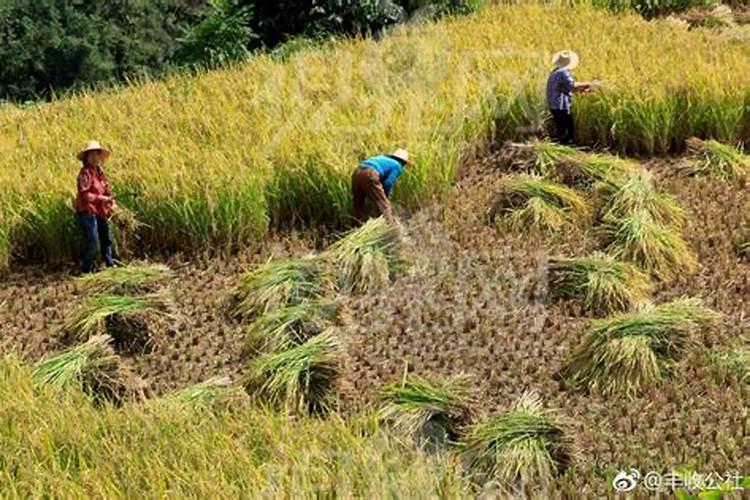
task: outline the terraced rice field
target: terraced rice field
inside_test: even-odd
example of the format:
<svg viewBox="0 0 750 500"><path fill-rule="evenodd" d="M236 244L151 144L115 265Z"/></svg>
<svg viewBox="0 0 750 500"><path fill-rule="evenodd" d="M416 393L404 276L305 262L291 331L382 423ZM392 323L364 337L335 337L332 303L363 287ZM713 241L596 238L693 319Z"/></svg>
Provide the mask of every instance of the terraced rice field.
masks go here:
<svg viewBox="0 0 750 500"><path fill-rule="evenodd" d="M599 10L530 5L492 6L473 16L404 29L377 43L366 40L336 42L278 61L259 55L240 67L58 102L29 111L6 107L0 119L0 263L0 449L0 497L234 497L252 494L262 497L464 498L468 497L613 498L613 478L621 471L750 473L750 196L747 189L749 162L734 145L750 137L747 47L729 38L634 16L613 17ZM113 182L132 224L117 242L167 266L126 268L129 278L107 282L102 273L86 284L63 266L22 266L20 262L67 261L78 241L68 205L73 171L64 165L72 142L96 131L79 124L93 115L106 117L114 138ZM594 153L571 152L547 142L500 143L542 133L542 92L548 52L574 40L584 46L580 77L605 79L602 91L577 100L578 140L596 147ZM418 159L395 189L400 229L376 220L343 237L337 230L350 224L348 178L358 158L401 141ZM18 180L17 164L37 169L41 175ZM362 115L381 112L377 124L361 127ZM638 156L630 160L607 155L604 149ZM149 126L132 127L137 110ZM376 83L364 77L374 71L384 74Z"/></svg>
<svg viewBox="0 0 750 500"><path fill-rule="evenodd" d="M585 496L612 494L605 475L636 464L643 469L659 470L671 463L712 471L749 470L748 385L719 380L703 350L690 353L668 382L647 390L634 399L589 395L568 387L559 375L570 352L578 346L591 319L578 302L553 300L548 289L547 261L553 256L583 256L602 246L595 229L578 226L555 237L532 231L523 233L487 223L486 215L495 188L505 176L499 154L490 154L468 164L446 203L422 209L405 220L410 269L389 287L375 294L345 297L344 318L339 333L344 343L340 376L335 384L338 409L350 416L377 403L378 389L408 374L430 379L462 373L473 376L479 390L480 414L485 418L510 406L524 391L535 390L547 404L570 418L582 459L562 484L579 489ZM170 262L177 274L171 283L177 306L177 320L157 328L152 352L126 357L152 397L222 374L238 381L247 366L241 326L228 313L228 294L243 269L273 257L298 256L325 245L323 241L314 242L311 234L271 238L259 249L224 260L205 259L190 263ZM736 234L748 232L745 210L750 198L743 185L678 175L680 159L647 161L659 187L676 195L691 216L683 234L700 262L699 271L657 284L651 300L659 304L682 296L699 297L723 317L718 326L700 331L700 343L708 349L746 345L750 322L750 264L738 256L734 242ZM0 322L3 326L2 351L19 350L29 362L66 345L63 323L79 292L68 276L29 270L18 273L0 286Z"/></svg>

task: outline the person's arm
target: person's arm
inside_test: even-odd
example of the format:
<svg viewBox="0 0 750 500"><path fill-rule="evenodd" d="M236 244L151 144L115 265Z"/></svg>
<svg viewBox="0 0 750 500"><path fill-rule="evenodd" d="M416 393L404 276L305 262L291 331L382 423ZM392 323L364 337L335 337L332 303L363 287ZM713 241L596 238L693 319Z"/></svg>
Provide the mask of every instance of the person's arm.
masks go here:
<svg viewBox="0 0 750 500"><path fill-rule="evenodd" d="M391 193L396 181L400 175L403 169L392 168L382 182L383 186L386 196L390 197Z"/></svg>
<svg viewBox="0 0 750 500"><path fill-rule="evenodd" d="M590 91L592 87L592 83L590 82L575 82L572 91L575 92L586 92Z"/></svg>

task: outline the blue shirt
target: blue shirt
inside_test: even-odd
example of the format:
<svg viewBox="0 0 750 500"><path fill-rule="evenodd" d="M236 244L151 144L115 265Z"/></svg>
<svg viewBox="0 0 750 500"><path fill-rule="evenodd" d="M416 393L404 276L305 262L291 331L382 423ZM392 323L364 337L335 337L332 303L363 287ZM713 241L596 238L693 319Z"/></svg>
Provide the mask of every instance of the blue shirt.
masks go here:
<svg viewBox="0 0 750 500"><path fill-rule="evenodd" d="M575 81L569 69L563 68L557 68L551 72L548 79L546 91L548 105L550 110L561 110L570 111L572 102L572 97Z"/></svg>
<svg viewBox="0 0 750 500"><path fill-rule="evenodd" d="M396 181L403 171L404 167L399 161L384 155L379 155L367 159L360 164L360 168L371 168L375 170L379 173L381 183L386 195L390 197L390 194Z"/></svg>

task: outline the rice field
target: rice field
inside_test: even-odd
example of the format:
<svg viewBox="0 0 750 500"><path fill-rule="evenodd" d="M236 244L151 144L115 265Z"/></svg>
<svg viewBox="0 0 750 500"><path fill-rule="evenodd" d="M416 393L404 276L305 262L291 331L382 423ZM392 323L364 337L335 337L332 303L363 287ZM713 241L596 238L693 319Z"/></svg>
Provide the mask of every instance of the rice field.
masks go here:
<svg viewBox="0 0 750 500"><path fill-rule="evenodd" d="M581 143L594 143L628 154L655 154L683 148L685 139L696 136L731 142L750 139L748 47L701 32L690 32L661 21L648 22L636 15L611 16L607 11L584 6L561 7L527 4L491 6L469 17L402 28L378 43L362 40L332 42L321 48L302 50L282 62L261 54L234 68L193 76L185 75L101 93L91 93L29 109L3 107L0 116L0 267L12 261L70 261L77 251L78 237L71 210L77 166L73 155L84 141L95 136L115 152L108 167L123 214L120 224L119 247L140 252L210 250L214 253L234 250L257 241L269 228L307 223L344 227L350 222L349 172L366 155L403 146L414 152L416 163L400 183L394 196L404 208L413 209L444 193L454 180L460 160L489 138L512 138L522 130L538 130L544 119L543 89L551 54L561 47L573 47L583 58L577 77L603 81L602 92L578 99L576 120Z"/></svg>
<svg viewBox="0 0 750 500"><path fill-rule="evenodd" d="M669 473L685 481L699 474L719 474L715 498L742 498L750 488L748 441L750 268L740 240L748 233L750 199L744 180L747 156L732 143L748 136L686 126L701 100L720 94L741 100L746 76L711 73L738 86L707 87L683 109L646 108L673 120L619 134L620 120L597 132L594 116L623 120L623 110L636 103L634 82L613 80L604 93L579 98L580 133L610 150L574 148L514 136L513 127L539 119L544 62L557 37L569 44L581 18L615 38L638 32L626 42L636 44L670 28L627 15L618 21L598 10L517 5L489 7L475 16L407 28L380 42L352 41L304 51L284 62L257 57L234 69L81 97L16 114L21 126L37 126L50 159L63 150L63 132L84 109L107 112L115 129L143 143L160 163L149 168L147 152L127 149L131 170L114 160L110 169L138 223L126 224L146 250L198 250L209 241L220 250L137 261L83 278L39 266L6 272L0 287L0 497L411 498L611 498L627 470L660 474L662 495L671 495ZM391 142L415 150L418 164L397 187L397 201L411 213L395 228L379 217L350 230L348 220L348 170L371 148L388 149ZM706 49L685 65L723 68L744 65L746 48L722 44L702 33L674 32L676 40ZM34 239L68 208L37 211L4 233L25 258L55 255ZM266 149L272 116L249 130L258 109L249 90L288 113L279 149ZM338 98L358 111L404 105L403 121L359 129ZM605 76L603 54L628 54L606 38L582 48L584 78ZM385 57L383 79L353 78L356 93L333 96L329 73L347 80ZM49 207L69 195L62 172L44 171ZM661 88L657 80L679 69L660 65L649 75L638 73L642 98ZM455 72L429 73L445 58L470 64L460 88ZM502 67L526 72L521 94L507 94ZM186 147L179 169L168 169L158 139L172 152ZM244 232L256 195L261 201L259 232ZM125 111L151 117L146 130L125 127ZM272 100L270 81L250 77L271 74L292 103ZM325 120L344 129L321 127L312 103L330 103ZM189 107L205 100L205 127L188 117ZM213 151L210 146L245 133L254 140ZM515 95L509 115L497 114L498 95ZM494 43L515 50L511 55L477 55ZM25 178L13 186L31 193L41 178ZM671 38L661 38L664 52L683 53ZM624 157L669 151L680 155L666 158ZM658 61L656 49L642 45L645 61ZM668 126L667 143L646 140ZM54 225L56 236L73 238L72 229ZM692 73L684 83L697 90L702 80ZM539 21L506 28L524 15ZM252 180L252 189L226 193ZM533 45L545 54L523 55ZM190 161L216 161L209 169ZM249 100L233 108L237 95ZM713 115L704 124L727 120ZM648 494L641 484L634 497Z"/></svg>

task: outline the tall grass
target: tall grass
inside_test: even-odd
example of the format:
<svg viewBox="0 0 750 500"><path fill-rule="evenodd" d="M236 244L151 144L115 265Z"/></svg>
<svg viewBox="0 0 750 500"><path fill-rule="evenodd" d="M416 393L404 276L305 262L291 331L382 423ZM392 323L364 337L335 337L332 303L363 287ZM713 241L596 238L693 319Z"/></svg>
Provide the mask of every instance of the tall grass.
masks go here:
<svg viewBox="0 0 750 500"><path fill-rule="evenodd" d="M528 392L522 395L513 407L505 413L489 421L477 425L464 440L464 450L469 466L482 481L496 481L508 489L520 489L525 487L542 488L550 484L554 477L565 469L569 464L573 454L571 437L565 430L555 413L544 408L541 398L537 394Z"/></svg>
<svg viewBox="0 0 750 500"><path fill-rule="evenodd" d="M569 8L529 5L487 7L473 16L399 28L376 44L367 40L333 41L317 49L299 51L282 62L268 55L257 55L238 66L198 75L177 75L160 82L145 81L125 89L83 95L27 109L6 105L0 113L0 213L14 215L0 220L0 260L11 256L67 260L79 239L70 206L78 166L73 155L82 142L96 136L115 152L107 168L117 193L136 192L139 196L119 198L143 225L134 235L141 251L209 249L226 252L257 240L270 225L317 223L338 226L349 220L349 177L352 168L367 155L402 145L415 152L415 163L395 187L395 201L413 208L444 192L453 180L461 153L494 132L508 139L544 113L543 87L552 52L572 43L584 61L576 75L582 79L597 77L607 82L605 91L576 99L576 119L580 141L608 145L622 153L667 153L693 135L731 141L747 139L749 115L745 112L750 78L749 63L743 48L722 40L643 20L634 14L614 18L604 11L582 6ZM35 175L18 175L20 168Z"/></svg>
<svg viewBox="0 0 750 500"><path fill-rule="evenodd" d="M592 256L577 258L554 258L550 260L550 287L554 295L561 298L573 298L581 300L586 309L596 314L604 314L629 310L639 302L646 298L651 288L651 282L648 276L632 264L618 261L610 256L596 251Z"/></svg>
<svg viewBox="0 0 750 500"><path fill-rule="evenodd" d="M693 333L699 328L708 326L718 319L718 314L704 306L699 299L683 298L657 306L648 306L637 312L617 315L610 318L595 321L587 333L582 344L571 357L564 371L572 385L594 392L605 394L615 394L633 397L642 389L654 385L663 379L686 351L698 344Z"/></svg>
<svg viewBox="0 0 750 500"><path fill-rule="evenodd" d="M185 405L151 405L127 403L119 408L95 408L76 392L65 398L32 389L29 372L16 361L0 360L0 420L8 424L0 426L2 453L0 472L0 498L38 498L64 495L81 498L151 498L168 496L227 499L242 497L280 498L299 497L371 498L468 498L472 493L455 460L439 455L429 456L406 447L378 427L373 417L364 416L359 426L333 415L329 419L289 418L242 403L237 409L218 413L186 411Z"/></svg>

